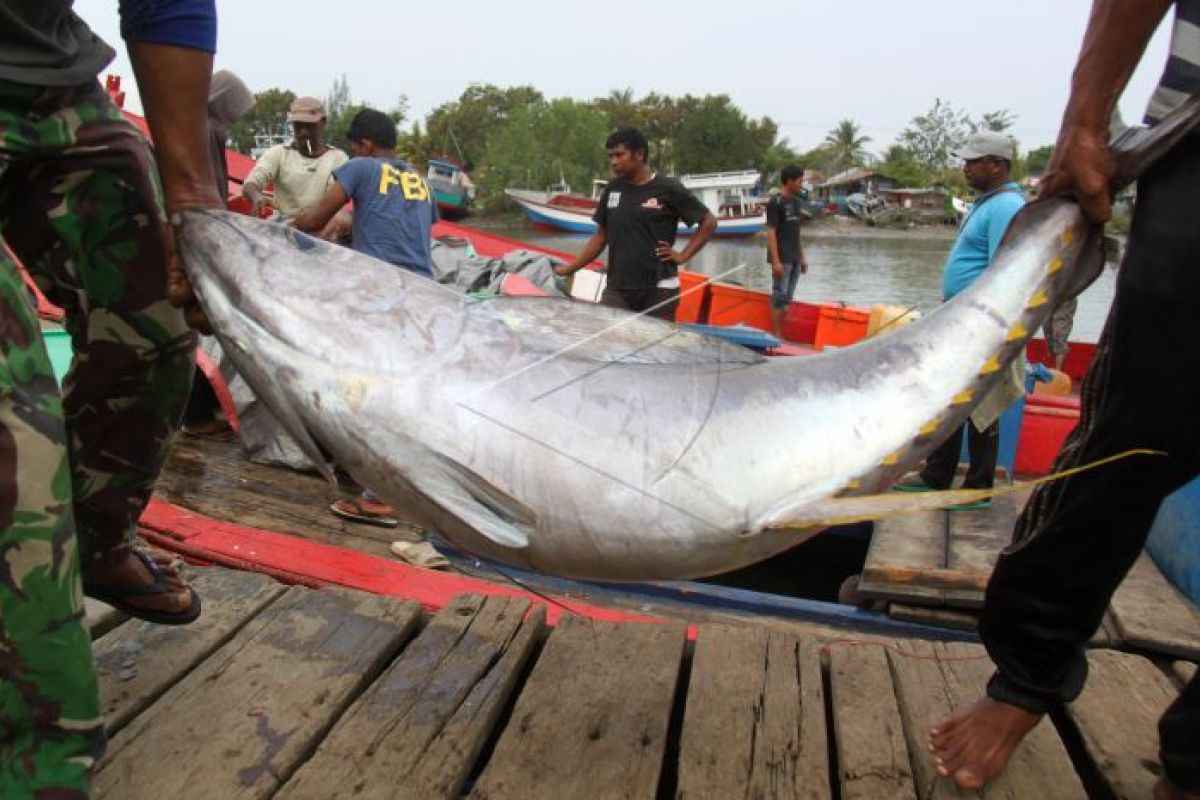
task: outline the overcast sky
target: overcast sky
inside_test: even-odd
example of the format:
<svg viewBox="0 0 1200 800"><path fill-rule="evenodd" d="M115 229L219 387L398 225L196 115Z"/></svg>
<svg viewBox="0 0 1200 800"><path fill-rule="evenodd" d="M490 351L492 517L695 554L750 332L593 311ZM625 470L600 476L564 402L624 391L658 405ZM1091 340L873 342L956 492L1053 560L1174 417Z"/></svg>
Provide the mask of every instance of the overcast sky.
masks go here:
<svg viewBox="0 0 1200 800"><path fill-rule="evenodd" d="M390 109L399 95L408 95L415 119L456 96L470 83L531 84L547 95L589 99L626 86L640 96L650 91L671 94L727 93L751 117L771 116L796 149L815 147L841 118L854 119L872 139L867 149L882 152L917 113L927 111L938 97L973 115L1004 108L1018 116L1013 132L1024 150L1053 142L1091 0L1006 0L1000 4L967 0L786 0L661 2L552 0L466 0L412 3L377 0L218 0L220 40L215 66L237 72L254 92L274 87L325 97L338 76L346 75L354 100ZM1139 120L1165 60L1167 24L1159 32L1120 104L1127 121ZM109 70L121 74L132 91L132 73L119 41L115 0L76 0L75 10L121 53Z"/></svg>

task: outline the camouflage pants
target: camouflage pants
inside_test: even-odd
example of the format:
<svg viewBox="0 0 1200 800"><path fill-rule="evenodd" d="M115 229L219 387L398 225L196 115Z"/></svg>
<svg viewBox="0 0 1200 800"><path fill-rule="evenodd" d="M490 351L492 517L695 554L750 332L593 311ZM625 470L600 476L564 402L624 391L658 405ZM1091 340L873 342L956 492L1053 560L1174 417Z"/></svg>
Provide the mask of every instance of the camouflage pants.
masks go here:
<svg viewBox="0 0 1200 800"><path fill-rule="evenodd" d="M83 626L80 564L117 563L127 557L133 532L166 456L191 381L195 341L178 312L166 303L165 258L160 237L164 221L156 174L144 139L115 109L98 85L47 90L0 83L0 235L0 378L0 798L87 798L90 773L105 744L88 633ZM75 357L60 396L30 299L13 258L15 253L46 297L64 309Z"/></svg>

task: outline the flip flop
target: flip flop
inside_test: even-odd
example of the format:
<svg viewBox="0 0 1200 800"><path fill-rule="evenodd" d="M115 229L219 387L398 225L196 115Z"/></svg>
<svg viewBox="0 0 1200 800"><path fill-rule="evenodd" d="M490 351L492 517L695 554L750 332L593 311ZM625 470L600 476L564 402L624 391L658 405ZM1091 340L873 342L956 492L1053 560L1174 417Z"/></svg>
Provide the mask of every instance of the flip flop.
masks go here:
<svg viewBox="0 0 1200 800"><path fill-rule="evenodd" d="M86 579L84 583L84 595L105 603L132 617L155 624L168 625L184 625L195 621L201 614L201 601L199 595L189 585L188 590L191 595L191 602L188 608L178 612L166 612L143 608L129 603L130 598L145 597L170 593L174 591L168 584L163 571L150 555L143 550L135 548L132 552L145 566L153 578L153 582L117 587L111 587L101 590L88 587Z"/></svg>
<svg viewBox="0 0 1200 800"><path fill-rule="evenodd" d="M398 526L400 520L396 517L372 513L363 506L361 497L353 497L333 502L329 508L334 514L348 520L389 528L394 528Z"/></svg>

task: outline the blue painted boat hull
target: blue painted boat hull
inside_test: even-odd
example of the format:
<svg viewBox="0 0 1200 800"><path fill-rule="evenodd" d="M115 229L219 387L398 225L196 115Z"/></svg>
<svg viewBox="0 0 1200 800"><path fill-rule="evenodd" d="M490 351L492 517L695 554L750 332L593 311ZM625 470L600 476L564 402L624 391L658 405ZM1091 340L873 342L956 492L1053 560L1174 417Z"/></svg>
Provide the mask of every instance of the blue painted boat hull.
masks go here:
<svg viewBox="0 0 1200 800"><path fill-rule="evenodd" d="M1146 548L1162 573L1194 603L1200 606L1200 476L1175 492L1164 500L1153 523Z"/></svg>

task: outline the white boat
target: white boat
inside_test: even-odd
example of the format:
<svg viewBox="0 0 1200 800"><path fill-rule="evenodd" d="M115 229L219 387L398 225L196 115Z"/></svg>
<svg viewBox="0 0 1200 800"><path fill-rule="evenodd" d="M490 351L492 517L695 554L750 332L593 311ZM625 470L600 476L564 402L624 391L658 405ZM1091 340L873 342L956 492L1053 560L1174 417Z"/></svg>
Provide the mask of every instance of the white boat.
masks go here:
<svg viewBox="0 0 1200 800"><path fill-rule="evenodd" d="M718 223L715 235L725 237L749 236L760 232L765 226L766 220L764 206L766 199L749 193L759 181L759 173L752 171L683 175L679 180L717 217ZM595 181L593 197L586 197L566 191L547 192L522 189L505 189L506 195L519 205L528 218L537 226L578 233L592 233L597 229L592 217L598 205L598 197L605 182ZM679 235L690 235L694 230L680 222Z"/></svg>

